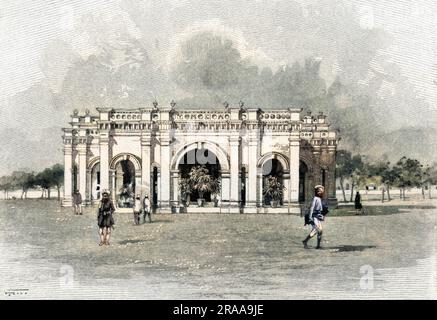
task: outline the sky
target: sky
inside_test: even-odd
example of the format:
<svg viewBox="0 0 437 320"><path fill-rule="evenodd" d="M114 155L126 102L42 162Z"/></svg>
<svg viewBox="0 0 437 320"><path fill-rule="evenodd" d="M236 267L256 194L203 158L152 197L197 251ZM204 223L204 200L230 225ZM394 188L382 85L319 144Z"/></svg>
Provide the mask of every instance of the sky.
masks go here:
<svg viewBox="0 0 437 320"><path fill-rule="evenodd" d="M418 106L411 106L401 110L402 120L397 122L399 126L407 125L410 117L416 127L428 127L437 124L437 83L436 54L437 8L433 0L346 0L342 1L286 0L231 1L193 0L160 1L148 0L39 1L35 0L1 0L0 5L0 127L0 136L4 150L0 156L0 174L22 167L40 167L44 164L61 160L61 146L54 149L52 143L62 144L59 128L65 125L71 109L59 109L55 94L64 91L66 75L78 59L88 59L91 55L101 53L103 43L115 44L124 35L150 49L146 53L164 74L180 56L180 44L197 32L210 31L231 39L242 55L260 67L267 66L274 70L312 55L322 61L321 73L329 85L339 73L350 74L352 81L366 84L366 69L355 74L345 60L352 59L350 64L354 67L354 41L361 41L357 35L363 30L383 33L375 45L375 52L366 53L364 48L357 54L370 59L369 69L385 73L380 61L393 62L400 67L400 76L413 85L417 95L426 102ZM387 81L381 85L381 90L391 93L393 82ZM46 144L50 151L42 155L38 147L29 144ZM169 102L172 96L156 97ZM58 140L46 138L59 135Z"/></svg>

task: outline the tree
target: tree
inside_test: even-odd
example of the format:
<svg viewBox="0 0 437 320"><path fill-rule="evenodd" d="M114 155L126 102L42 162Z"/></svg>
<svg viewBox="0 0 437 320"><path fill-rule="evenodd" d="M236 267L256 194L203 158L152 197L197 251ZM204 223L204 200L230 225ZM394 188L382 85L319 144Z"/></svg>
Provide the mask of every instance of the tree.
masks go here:
<svg viewBox="0 0 437 320"><path fill-rule="evenodd" d="M3 176L1 177L0 178L0 189L4 191L4 198L7 199L9 198L8 193L12 188L13 184L12 183L12 177L10 176Z"/></svg>
<svg viewBox="0 0 437 320"><path fill-rule="evenodd" d="M351 159L352 157L350 152L345 150L339 150L337 151L336 160L337 158L336 165L336 176L339 177L341 189L342 191L344 202L347 202L344 185L344 180L351 175L352 171Z"/></svg>
<svg viewBox="0 0 437 320"><path fill-rule="evenodd" d="M56 164L51 167L51 180L53 184L57 189L57 198L59 202L60 200L60 191L62 184L63 186L64 178L64 169L63 165L59 164Z"/></svg>
<svg viewBox="0 0 437 320"><path fill-rule="evenodd" d="M355 187L358 186L364 182L366 177L367 177L366 170L364 163L362 159L361 155L356 155L352 156L351 161L349 166L351 170L350 176L351 180L351 189L350 202L354 201L353 200L353 192Z"/></svg>
<svg viewBox="0 0 437 320"><path fill-rule="evenodd" d="M424 170L423 173L423 185L427 187L428 191L428 198L430 199L432 198L431 191L431 185L437 184L437 163L433 163L432 165L427 165Z"/></svg>
<svg viewBox="0 0 437 320"><path fill-rule="evenodd" d="M380 177L382 186L381 191L381 201L384 202L385 192L386 191L387 191L388 201L392 200L391 199L390 194L390 187L394 185L396 183L397 179L397 171L391 167L390 162L386 161L382 161L373 166L372 165L371 174L375 175Z"/></svg>
<svg viewBox="0 0 437 320"><path fill-rule="evenodd" d="M399 160L393 168L396 178L396 183L400 189L400 198L405 200L405 189L413 187L421 187L423 182L422 174L423 165L419 161L415 159L411 159L404 156Z"/></svg>
<svg viewBox="0 0 437 320"><path fill-rule="evenodd" d="M33 172L19 171L13 171L11 177L12 183L12 187L18 188L21 189L22 193L20 198L23 199L23 198L27 198L27 191L35 185L35 175Z"/></svg>
<svg viewBox="0 0 437 320"><path fill-rule="evenodd" d="M43 198L45 190L46 192L47 190L47 199L50 199L50 189L53 185L52 173L50 168L47 168L37 174L35 178L35 184L41 187L42 191L41 199L42 198Z"/></svg>

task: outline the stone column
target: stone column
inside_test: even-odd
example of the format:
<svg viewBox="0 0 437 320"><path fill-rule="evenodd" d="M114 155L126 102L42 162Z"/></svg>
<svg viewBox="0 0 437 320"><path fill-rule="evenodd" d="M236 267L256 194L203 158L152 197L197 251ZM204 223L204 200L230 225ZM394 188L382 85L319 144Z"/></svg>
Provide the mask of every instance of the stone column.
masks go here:
<svg viewBox="0 0 437 320"><path fill-rule="evenodd" d="M116 197L117 188L116 183L116 170L109 170L109 175L111 183L112 189L113 190L110 190L111 195L110 196L115 206L117 206ZM102 187L101 190L103 190Z"/></svg>
<svg viewBox="0 0 437 320"><path fill-rule="evenodd" d="M107 132L103 132L100 136L99 146L100 150L100 187L102 192L106 190L110 190L109 169L109 160L110 162L109 155L109 136Z"/></svg>
<svg viewBox="0 0 437 320"><path fill-rule="evenodd" d="M249 133L248 154L248 165L247 180L248 182L246 186L247 190L246 206L249 208L253 208L257 206L257 175L258 167L257 169L258 151L258 141L256 133Z"/></svg>
<svg viewBox="0 0 437 320"><path fill-rule="evenodd" d="M160 174L160 184L159 201L159 205L161 208L161 212L162 210L166 211L170 209L170 173L171 155L170 144L171 140L167 132L161 135L161 149L160 147L161 154L160 161L161 159Z"/></svg>
<svg viewBox="0 0 437 320"><path fill-rule="evenodd" d="M262 170L259 172L257 172L257 182L258 200L258 205L259 207L263 207L264 203L263 186L263 177Z"/></svg>
<svg viewBox="0 0 437 320"><path fill-rule="evenodd" d="M326 179L327 179L328 187L328 204L334 208L338 207L338 200L336 197L336 184L335 180L336 180L335 170L336 156L336 152L335 148L329 148L328 152L330 157L331 162L328 169Z"/></svg>
<svg viewBox="0 0 437 320"><path fill-rule="evenodd" d="M180 197L179 190L179 170L172 170L171 172L172 188L172 192L171 203L172 207L179 208Z"/></svg>
<svg viewBox="0 0 437 320"><path fill-rule="evenodd" d="M283 183L286 188L283 195L283 203L285 206L289 204L290 200L290 193L291 191L289 187L290 185L290 175L289 173L285 173L283 176Z"/></svg>
<svg viewBox="0 0 437 320"><path fill-rule="evenodd" d="M142 179L141 172L135 172L135 194L134 196L138 195L136 194L140 195L141 200L142 199L141 194L142 189L141 186Z"/></svg>
<svg viewBox="0 0 437 320"><path fill-rule="evenodd" d="M83 144L81 144L77 146L78 153L79 175L79 179L78 188L83 200L87 199L87 195L86 191L87 187L87 146Z"/></svg>
<svg viewBox="0 0 437 320"><path fill-rule="evenodd" d="M230 173L226 171L221 173L221 208L222 212L226 212L229 206L230 202Z"/></svg>
<svg viewBox="0 0 437 320"><path fill-rule="evenodd" d="M151 140L150 133L149 133L141 138L142 169L141 178L141 192L143 196L147 194L151 199Z"/></svg>
<svg viewBox="0 0 437 320"><path fill-rule="evenodd" d="M72 163L73 165L72 156L72 145L70 144L65 144L64 147L64 194L62 202L62 206L66 206L67 207L72 206L72 169L73 171Z"/></svg>
<svg viewBox="0 0 437 320"><path fill-rule="evenodd" d="M85 197L87 205L92 205L92 182L91 169L87 168L86 174L87 178L86 191L86 197Z"/></svg>
<svg viewBox="0 0 437 320"><path fill-rule="evenodd" d="M289 140L289 158L290 168L289 191L289 201L292 203L298 203L299 199L299 174L300 152L300 137L299 132L295 131L290 133Z"/></svg>
<svg viewBox="0 0 437 320"><path fill-rule="evenodd" d="M239 207L240 198L239 167L239 151L240 137L236 136L232 136L230 139L230 203L231 207Z"/></svg>

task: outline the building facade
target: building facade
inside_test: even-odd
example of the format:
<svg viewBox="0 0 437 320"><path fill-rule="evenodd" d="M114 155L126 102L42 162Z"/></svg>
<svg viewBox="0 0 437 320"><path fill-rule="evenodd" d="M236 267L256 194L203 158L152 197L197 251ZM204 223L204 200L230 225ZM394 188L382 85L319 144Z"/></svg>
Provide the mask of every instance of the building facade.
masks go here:
<svg viewBox="0 0 437 320"><path fill-rule="evenodd" d="M118 209L129 208L134 194L148 195L158 212L177 212L182 204L181 182L193 166L204 165L220 182L219 202L215 206L207 203L205 208L199 208L194 204L186 208L188 212L204 211L213 212L298 212L300 203L310 202L315 184L323 184L326 188L326 196L330 202L335 202L335 155L339 139L336 131L330 130L325 115L302 114L302 109L265 110L245 108L242 102L239 107L225 107L208 110L178 110L173 102L167 107L159 107L155 101L152 108L129 109L97 108L98 114L93 115L87 110L82 115L75 111L71 118L70 126L63 129L65 175L63 205L72 206L72 194L77 188L88 205L98 201L103 190L108 190ZM263 191L269 176L275 176L285 187L278 209L272 209ZM206 191L205 200L212 200ZM191 201L195 201L196 195L192 194Z"/></svg>

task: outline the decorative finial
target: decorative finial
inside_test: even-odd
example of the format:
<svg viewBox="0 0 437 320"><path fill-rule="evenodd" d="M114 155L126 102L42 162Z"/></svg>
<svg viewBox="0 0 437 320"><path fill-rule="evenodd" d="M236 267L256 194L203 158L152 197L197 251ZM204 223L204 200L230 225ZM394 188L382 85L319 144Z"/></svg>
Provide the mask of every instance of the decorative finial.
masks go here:
<svg viewBox="0 0 437 320"><path fill-rule="evenodd" d="M79 112L78 109L74 109L73 111L73 115L76 116L77 116Z"/></svg>
<svg viewBox="0 0 437 320"><path fill-rule="evenodd" d="M88 115L90 114L90 111L87 107L85 110L85 114Z"/></svg>
<svg viewBox="0 0 437 320"><path fill-rule="evenodd" d="M155 99L153 102L154 103L152 103L154 108L157 109L158 103Z"/></svg>
<svg viewBox="0 0 437 320"><path fill-rule="evenodd" d="M170 105L173 109L176 105L176 103L173 99L170 104Z"/></svg>
<svg viewBox="0 0 437 320"><path fill-rule="evenodd" d="M241 101L239 103L240 108L243 108L244 107L244 103L245 102Z"/></svg>
<svg viewBox="0 0 437 320"><path fill-rule="evenodd" d="M223 104L226 110L227 108L228 110L229 104L226 100Z"/></svg>

